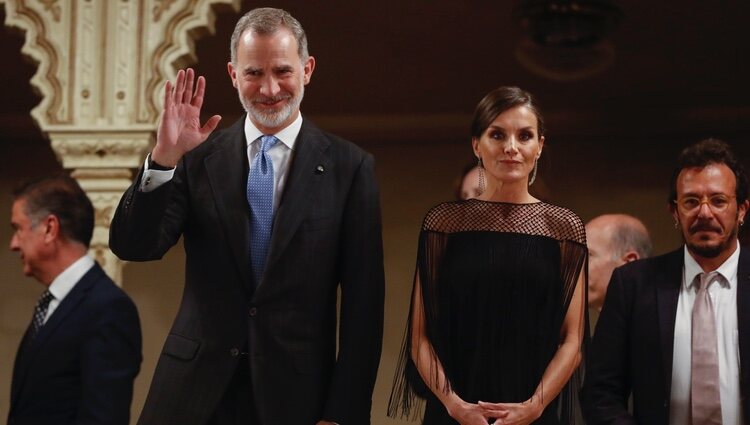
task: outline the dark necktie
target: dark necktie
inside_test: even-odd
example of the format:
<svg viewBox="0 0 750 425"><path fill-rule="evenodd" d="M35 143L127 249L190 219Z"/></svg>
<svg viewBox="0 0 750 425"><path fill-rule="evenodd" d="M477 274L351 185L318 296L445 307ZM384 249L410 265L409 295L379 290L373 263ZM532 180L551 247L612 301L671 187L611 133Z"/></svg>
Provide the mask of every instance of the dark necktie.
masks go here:
<svg viewBox="0 0 750 425"><path fill-rule="evenodd" d="M260 138L261 147L252 162L247 184L247 197L251 212L250 231L250 257L253 274L256 286L260 283L264 270L270 242L274 213L274 173L273 164L267 152L278 140L275 136L265 135Z"/></svg>
<svg viewBox="0 0 750 425"><path fill-rule="evenodd" d="M692 312L692 326L691 383L691 409L692 425L710 425L722 423L718 355L718 344L713 304L708 292L708 288L713 279L717 278L718 272L714 271L709 273L700 273L697 278L699 286Z"/></svg>
<svg viewBox="0 0 750 425"><path fill-rule="evenodd" d="M48 308L49 304L54 297L48 290L45 290L39 299L35 307L35 308L29 333L29 341L33 341L36 336L41 328L44 324L44 319L46 315Z"/></svg>

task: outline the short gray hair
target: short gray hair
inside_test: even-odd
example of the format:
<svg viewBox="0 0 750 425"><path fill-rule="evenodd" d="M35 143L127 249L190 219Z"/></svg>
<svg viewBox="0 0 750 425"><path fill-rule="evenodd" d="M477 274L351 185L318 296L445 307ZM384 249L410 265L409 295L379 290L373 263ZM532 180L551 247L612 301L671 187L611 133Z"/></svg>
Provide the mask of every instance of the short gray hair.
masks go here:
<svg viewBox="0 0 750 425"><path fill-rule="evenodd" d="M237 63L237 49L240 38L245 31L249 29L259 35L271 35L277 32L281 28L285 28L289 30L295 38L298 45L298 54L303 63L309 56L306 34L300 22L285 10L274 8L257 8L248 12L239 19L232 34L230 47L231 61L235 67Z"/></svg>
<svg viewBox="0 0 750 425"><path fill-rule="evenodd" d="M647 258L651 256L653 248L651 240L647 230L641 225L636 225L628 220L616 224L612 232L611 246L613 251L613 258L621 258L627 251L632 250L636 252L640 258Z"/></svg>

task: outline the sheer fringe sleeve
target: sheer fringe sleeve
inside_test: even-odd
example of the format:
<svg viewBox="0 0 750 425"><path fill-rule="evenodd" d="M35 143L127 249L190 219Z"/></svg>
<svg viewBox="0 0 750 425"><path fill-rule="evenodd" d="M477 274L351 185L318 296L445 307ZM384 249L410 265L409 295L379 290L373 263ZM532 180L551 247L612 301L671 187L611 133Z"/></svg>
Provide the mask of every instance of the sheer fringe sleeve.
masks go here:
<svg viewBox="0 0 750 425"><path fill-rule="evenodd" d="M583 273L581 297L582 307L581 334L583 335L581 349L581 358L579 364L567 384L563 388L559 396L558 416L561 424L583 424L579 397L585 372L586 354L589 339L588 312L587 304L588 300L588 251L585 244L585 234L581 240L576 241L566 240L561 242L561 273L564 286L565 313L572 300L579 277Z"/></svg>
<svg viewBox="0 0 750 425"><path fill-rule="evenodd" d="M439 363L440 353L445 352L444 348L448 342L438 337L438 318L440 314L440 307L437 284L440 264L446 245L446 234L423 229L420 234L417 261L409 315L388 406L388 417L405 417L411 420L417 419L420 415L424 399L430 391L429 387L425 384L412 358L412 340L415 291L420 290L425 327L425 334L432 350L429 371L429 378L433 383L438 381ZM446 372L445 385L439 390L450 391L450 383ZM416 285L418 276L420 286Z"/></svg>
<svg viewBox="0 0 750 425"><path fill-rule="evenodd" d="M471 232L541 236L556 245L552 264L545 268L533 263L532 269L554 270L553 274L547 281L563 287L549 287L557 295L555 305L538 314L527 308L521 313L535 314L540 321L531 323L547 323L536 335L545 335L540 345L545 351L537 350L526 353L499 351L499 341L514 333L504 331L502 326L513 325L507 329L518 329L513 323L521 316L512 316L507 323L490 322L487 333L483 328L476 335L492 335L481 342L481 351L496 350L490 357L503 364L502 369L490 365L490 370L507 370L517 364L526 364L526 369L517 371L518 383L510 383L513 378L501 381L512 391L528 382L533 387L538 384L537 365L542 372L549 359L546 355L554 352L559 343L557 337L573 297L579 278L583 273L581 296L582 300L583 354L588 341L587 294L587 252L584 227L580 219L567 209L543 203L531 204L504 204L471 200L462 202L441 204L432 209L425 218L419 238L417 261L409 315L388 406L388 416L415 419L421 416L423 400L430 392L412 359L412 333L414 329L415 296L419 290L424 321L424 334L431 349L425 381L442 383L437 390L451 392L452 382L458 387L467 384L460 379L462 359L451 359L450 339L456 337L445 324L459 318L458 302L444 286L452 278L444 265L449 236L451 241L451 256L455 255L457 233ZM575 423L577 418L578 394L582 384L584 357L582 353L580 365L559 395L556 411L548 414L558 417L561 424ZM492 312L500 303L511 311L525 305L514 298L502 298L496 295L504 292L489 292L493 295L476 298L480 307ZM510 257L524 262L527 247L537 248L539 239L525 239L520 247L504 245L498 252L513 253ZM506 257L484 256L484 251L468 261L504 262ZM521 274L508 279L524 283L527 275ZM497 270L483 267L483 263L470 266L472 270ZM441 366L445 376L444 382L437 380ZM529 269L509 267L527 273ZM540 360L538 365L533 364L536 357ZM479 388L472 383L469 388ZM558 251L560 264L557 269ZM454 303L450 309L446 303ZM462 245L462 249L472 249Z"/></svg>

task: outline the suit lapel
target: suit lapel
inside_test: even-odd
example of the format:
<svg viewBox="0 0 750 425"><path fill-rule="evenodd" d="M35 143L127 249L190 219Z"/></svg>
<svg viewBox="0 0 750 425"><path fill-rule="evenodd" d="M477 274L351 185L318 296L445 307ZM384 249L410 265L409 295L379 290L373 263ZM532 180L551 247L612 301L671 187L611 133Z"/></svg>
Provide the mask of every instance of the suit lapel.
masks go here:
<svg viewBox="0 0 750 425"><path fill-rule="evenodd" d="M271 269L288 244L303 218L308 213L314 189L322 180L323 174L332 168L331 161L325 153L330 143L315 126L304 120L302 127L295 143L295 150L288 178L282 198L275 216L268 258L266 264L266 274ZM323 173L316 170L319 164L323 167ZM265 277L259 285L261 288Z"/></svg>
<svg viewBox="0 0 750 425"><path fill-rule="evenodd" d="M85 298L92 286L104 273L97 263L79 280L79 281L70 292L69 292L58 306L45 324L40 330L34 341L33 347L40 347L57 329L65 319Z"/></svg>
<svg viewBox="0 0 750 425"><path fill-rule="evenodd" d="M671 378L673 361L674 335L677 305L678 303L680 286L682 282L683 266L684 259L683 249L678 249L668 255L665 259L666 263L664 268L660 268L660 272L655 281L657 286L656 291L658 316L659 320L659 337L665 381L665 387L669 393L671 386Z"/></svg>
<svg viewBox="0 0 750 425"><path fill-rule="evenodd" d="M60 326L70 314L74 312L79 304L84 301L91 288L104 273L98 264L95 264L76 284L70 292L65 297L45 323L40 329L34 340L25 348L19 349L19 355L22 355L23 359L17 359L17 366L14 372L13 383L14 391L13 398L16 399L21 392L26 380L26 376L28 373L36 355L49 339L53 337ZM22 344L25 344L27 336L25 335Z"/></svg>
<svg viewBox="0 0 750 425"><path fill-rule="evenodd" d="M737 302L738 324L738 335L740 366L740 388L743 404L747 411L747 400L750 395L747 390L750 382L750 354L750 252L741 248L740 253L737 275Z"/></svg>
<svg viewBox="0 0 750 425"><path fill-rule="evenodd" d="M204 163L210 186L216 205L217 214L222 222L225 238L228 242L240 275L247 288L252 288L249 259L249 223L250 217L246 194L247 190L247 143L245 139L243 118L230 127L222 138L215 142L218 146L215 151L205 158Z"/></svg>
<svg viewBox="0 0 750 425"><path fill-rule="evenodd" d="M12 410L18 398L23 382L22 375L25 375L25 368L29 358L30 350L30 343L28 340L29 329L28 328L24 334L18 349L14 365L13 376L11 386L11 398L10 409Z"/></svg>

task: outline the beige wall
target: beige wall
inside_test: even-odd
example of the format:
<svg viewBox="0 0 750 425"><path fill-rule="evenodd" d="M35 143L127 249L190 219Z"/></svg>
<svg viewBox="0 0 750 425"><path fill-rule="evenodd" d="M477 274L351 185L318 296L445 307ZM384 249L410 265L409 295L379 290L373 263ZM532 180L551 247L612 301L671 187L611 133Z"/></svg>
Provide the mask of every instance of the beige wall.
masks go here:
<svg viewBox="0 0 750 425"><path fill-rule="evenodd" d="M386 419L385 413L393 375L402 339L415 262L416 242L422 216L431 205L452 198L452 185L457 173L471 157L468 143L406 144L371 144L364 146L375 155L381 191L384 230L385 262L387 296L383 354L374 396L373 421L375 425L406 423ZM631 213L643 218L653 234L657 253L662 253L678 245L679 241L666 210L666 188L673 160L683 142L666 141L556 140L550 134L539 173L539 187L544 188L552 202L569 207L587 220L600 213L617 211ZM161 346L177 309L182 291L184 254L180 245L173 248L161 261L128 264L125 269L125 288L139 308L144 337L144 360L141 373L137 379L133 410L135 417L141 409ZM17 255L4 248L0 251L0 416L3 421L7 414L12 366L16 348L29 321L35 301L42 289L38 283L22 276ZM38 145L3 147L0 157L0 240L6 247L11 233L9 223L10 206L9 191L18 179L59 170L47 146ZM750 152L736 144L741 156L750 159ZM32 158L36 160L19 162L17 158ZM698 136L680 140L692 142Z"/></svg>

